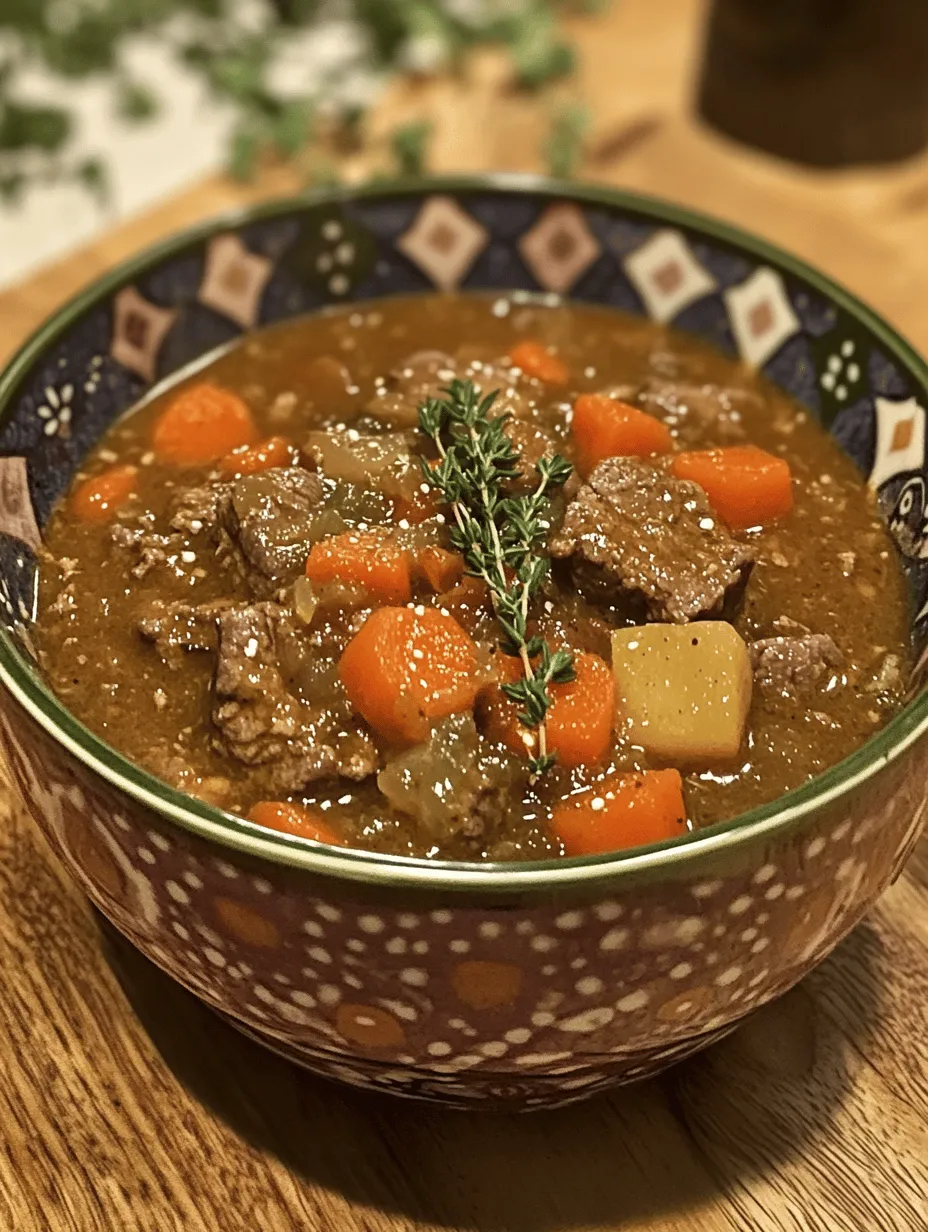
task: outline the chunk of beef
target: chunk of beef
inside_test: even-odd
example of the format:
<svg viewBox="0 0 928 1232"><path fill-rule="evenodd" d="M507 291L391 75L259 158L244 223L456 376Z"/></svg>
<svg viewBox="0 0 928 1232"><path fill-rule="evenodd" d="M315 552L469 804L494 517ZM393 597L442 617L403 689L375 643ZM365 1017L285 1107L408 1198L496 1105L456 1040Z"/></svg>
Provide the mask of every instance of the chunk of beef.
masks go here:
<svg viewBox="0 0 928 1232"><path fill-rule="evenodd" d="M232 564L245 578L257 596L267 596L299 574L304 567L311 547L310 526L313 512L321 505L324 488L319 476L298 467L272 469L235 481L221 498L219 508L219 521L222 532L219 553L221 559Z"/></svg>
<svg viewBox="0 0 928 1232"><path fill-rule="evenodd" d="M440 351L422 351L414 354L392 371L366 406L367 413L398 428L411 428L418 425L418 407L428 398L441 397L451 381L457 378L471 380L482 394L499 391L493 407L495 414L509 413L515 418L525 418L533 404L533 382L525 378L504 360L485 362L462 353L457 359Z"/></svg>
<svg viewBox="0 0 928 1232"><path fill-rule="evenodd" d="M507 487L514 492L526 492L537 486L538 480L536 467L543 458L551 458L557 451L557 441L549 431L532 422L512 420L506 425L505 431L518 455L521 474L519 478L507 483Z"/></svg>
<svg viewBox="0 0 928 1232"><path fill-rule="evenodd" d="M129 573L135 578L143 579L154 569L167 565L171 565L185 546L185 538L180 534L165 535L153 530L149 520L133 526L117 523L111 529L111 540L117 548L126 552L130 559Z"/></svg>
<svg viewBox="0 0 928 1232"><path fill-rule="evenodd" d="M493 391L498 391L490 414L497 416L507 414L514 420L520 420L528 417L539 398L545 396L546 390L542 382L526 376L505 358L489 361L482 361L477 358L469 358L463 350L458 357L459 375L472 381L480 393L485 395Z"/></svg>
<svg viewBox="0 0 928 1232"><path fill-rule="evenodd" d="M435 349L415 353L390 373L384 383L380 385L366 407L368 414L397 427L409 428L417 426L419 405L428 398L442 396L442 391L458 374L455 362L450 355Z"/></svg>
<svg viewBox="0 0 928 1232"><path fill-rule="evenodd" d="M662 420L675 434L679 442L687 446L724 445L745 441L747 434L743 422L743 413L748 409L763 408L763 398L749 390L731 389L712 384L690 384L653 377L645 383L635 400L642 409Z"/></svg>
<svg viewBox="0 0 928 1232"><path fill-rule="evenodd" d="M168 515L169 526L174 531L195 534L213 531L219 522L221 508L228 494L231 485L227 483L213 483L198 486L184 490L172 501Z"/></svg>
<svg viewBox="0 0 928 1232"><path fill-rule="evenodd" d="M461 713L446 719L435 728L429 740L392 757L378 776L378 787L394 807L415 819L424 836L443 841L456 834L475 839L488 837L498 830L507 815L508 802L520 796L514 789L521 772L513 759L496 754L478 734L472 714Z"/></svg>
<svg viewBox="0 0 928 1232"><path fill-rule="evenodd" d="M826 634L807 634L799 636L781 636L758 640L749 646L756 684L766 693L791 696L810 691L824 676L826 672L841 666L843 658L832 638Z"/></svg>
<svg viewBox="0 0 928 1232"><path fill-rule="evenodd" d="M577 586L593 600L616 607L623 615L640 622L648 620L681 623L700 618L731 616L742 594L755 559L752 547L733 538L713 514L703 490L696 484L671 477L663 471L636 458L610 458L600 463L568 506L561 529L548 542L552 557L569 558Z"/></svg>
<svg viewBox="0 0 928 1232"><path fill-rule="evenodd" d="M351 726L347 704L335 701L322 705L307 705L289 690L280 667L278 638L294 636L287 612L276 604L266 602L226 609L218 618L219 651L214 684L216 700L212 716L226 753L247 766L261 769L260 781L266 790L276 793L298 791L315 780L338 775L358 781L376 771L379 759L371 738Z"/></svg>
<svg viewBox="0 0 928 1232"><path fill-rule="evenodd" d="M179 667L187 650L216 651L218 647L218 620L223 611L232 606L232 600L221 600L199 604L192 604L181 601L168 602L160 599L154 599L145 604L139 615L136 627L143 638L153 643L161 658L171 667Z"/></svg>

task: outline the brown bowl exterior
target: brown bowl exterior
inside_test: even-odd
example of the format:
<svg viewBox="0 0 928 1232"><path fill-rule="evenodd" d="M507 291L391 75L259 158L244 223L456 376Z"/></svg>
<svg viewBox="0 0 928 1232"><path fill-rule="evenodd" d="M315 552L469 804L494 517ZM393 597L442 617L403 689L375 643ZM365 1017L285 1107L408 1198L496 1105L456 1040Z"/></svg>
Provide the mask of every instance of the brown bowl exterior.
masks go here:
<svg viewBox="0 0 928 1232"><path fill-rule="evenodd" d="M928 807L928 740L921 740L837 806L826 807L771 840L740 844L723 853L682 858L673 873L605 897L592 892L504 901L369 887L255 859L191 835L87 769L3 691L0 695L0 742L26 806L96 907L152 961L252 1037L321 1076L456 1107L554 1108L659 1071L733 1029L742 1017L792 986L831 951L899 872L922 827Z"/></svg>

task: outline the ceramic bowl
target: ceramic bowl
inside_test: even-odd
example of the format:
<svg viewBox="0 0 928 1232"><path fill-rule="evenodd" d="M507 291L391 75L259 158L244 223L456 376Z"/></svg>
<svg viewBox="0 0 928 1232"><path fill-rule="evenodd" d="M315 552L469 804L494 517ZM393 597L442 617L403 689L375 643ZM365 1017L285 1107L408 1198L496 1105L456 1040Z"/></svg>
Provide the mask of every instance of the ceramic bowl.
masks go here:
<svg viewBox="0 0 928 1232"><path fill-rule="evenodd" d="M498 867L407 860L325 848L257 828L178 793L124 760L72 718L46 689L29 654L37 548L52 505L106 427L159 379L255 327L346 300L461 288L537 293L605 304L689 330L762 371L807 406L867 475L905 556L917 658L925 648L928 585L925 454L926 364L872 311L803 263L727 226L651 199L519 177L402 184L287 200L198 227L130 261L63 308L19 353L0 381L0 736L16 781L32 813L96 906L152 960L252 1037L323 1076L454 1106L553 1107L655 1072L733 1029L742 1017L782 993L829 953L898 873L922 826L928 793L928 705L917 670L909 706L853 756L782 800L682 840L617 855Z"/></svg>

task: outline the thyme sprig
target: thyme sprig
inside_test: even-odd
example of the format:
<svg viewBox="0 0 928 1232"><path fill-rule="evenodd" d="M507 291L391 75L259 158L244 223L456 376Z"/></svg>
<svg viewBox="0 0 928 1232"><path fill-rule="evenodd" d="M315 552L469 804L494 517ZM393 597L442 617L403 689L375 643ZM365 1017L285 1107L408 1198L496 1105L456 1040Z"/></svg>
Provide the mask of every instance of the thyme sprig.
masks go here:
<svg viewBox="0 0 928 1232"><path fill-rule="evenodd" d="M443 398L429 398L419 408L419 429L436 444L440 460L434 467L422 459L422 472L429 486L437 489L452 511L451 542L464 556L467 572L487 583L501 632L500 647L508 655L520 658L524 678L501 686L506 695L521 705L519 721L538 732L537 752L530 762L532 775L541 775L553 765L556 757L547 749L546 716L551 703L549 685L574 680L573 655L567 650L552 651L544 639L528 633L529 606L548 573L549 559L536 551L549 527L545 518L551 491L562 486L571 474L571 464L559 455L542 458L536 467L538 483L527 495L508 495L503 485L520 476L519 458L505 429L510 415L490 416L499 391L482 396L471 380L452 380Z"/></svg>

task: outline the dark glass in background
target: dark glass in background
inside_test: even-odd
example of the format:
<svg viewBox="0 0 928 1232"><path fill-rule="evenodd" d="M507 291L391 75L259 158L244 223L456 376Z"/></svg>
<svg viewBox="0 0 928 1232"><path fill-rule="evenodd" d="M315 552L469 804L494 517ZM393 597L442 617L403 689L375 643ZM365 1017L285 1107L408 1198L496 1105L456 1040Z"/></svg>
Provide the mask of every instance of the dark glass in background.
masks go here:
<svg viewBox="0 0 928 1232"><path fill-rule="evenodd" d="M813 165L832 166L900 160L919 153L928 143L928 0L712 0L697 106L702 118L727 135L780 156Z"/></svg>

